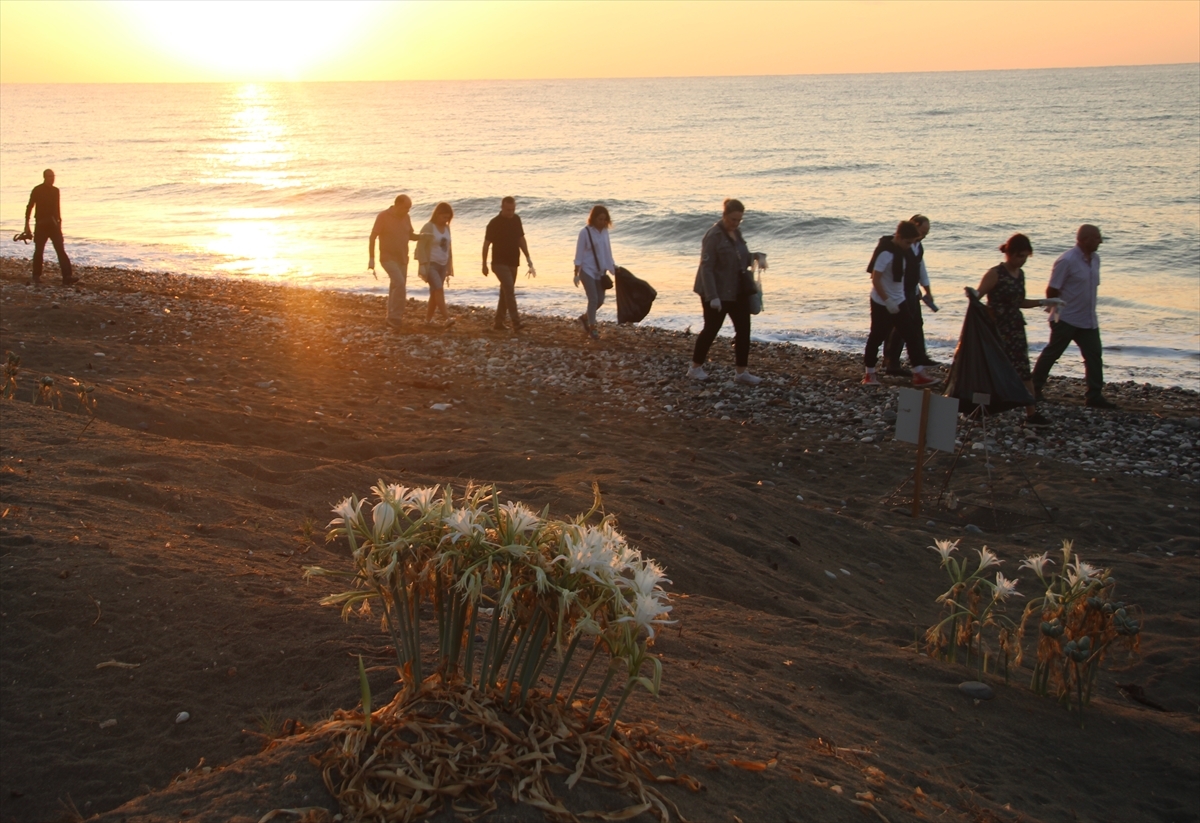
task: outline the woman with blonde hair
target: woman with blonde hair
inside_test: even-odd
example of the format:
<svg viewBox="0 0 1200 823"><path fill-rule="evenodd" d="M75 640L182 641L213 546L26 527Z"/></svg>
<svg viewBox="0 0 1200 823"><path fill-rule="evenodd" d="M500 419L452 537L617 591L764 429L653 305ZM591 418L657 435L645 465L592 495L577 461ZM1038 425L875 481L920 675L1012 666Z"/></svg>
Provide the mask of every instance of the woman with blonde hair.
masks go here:
<svg viewBox="0 0 1200 823"><path fill-rule="evenodd" d="M429 286L429 298L425 321L425 325L431 325L436 311L447 328L455 322L449 315L444 296L445 283L453 274L453 260L451 234L449 225L454 213L450 203L440 201L435 207L429 221L422 227L415 254L420 265L418 274Z"/></svg>
<svg viewBox="0 0 1200 823"><path fill-rule="evenodd" d="M579 233L574 261L574 282L576 286L582 285L587 296L587 312L578 318L591 339L598 339L596 312L605 300L603 281L606 274L615 274L617 268L612 255L609 233L612 221L607 208L602 205L595 205L591 210L586 225Z"/></svg>

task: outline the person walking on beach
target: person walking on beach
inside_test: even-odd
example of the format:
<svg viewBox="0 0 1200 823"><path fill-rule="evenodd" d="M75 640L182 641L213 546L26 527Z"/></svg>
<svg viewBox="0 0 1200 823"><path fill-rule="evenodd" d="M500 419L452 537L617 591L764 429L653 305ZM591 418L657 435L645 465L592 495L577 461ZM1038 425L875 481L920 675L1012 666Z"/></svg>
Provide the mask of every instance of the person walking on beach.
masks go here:
<svg viewBox="0 0 1200 823"><path fill-rule="evenodd" d="M73 268L64 246L60 202L60 191L55 185L55 172L46 168L43 173L43 182L32 189L25 213L24 233L30 235L30 214L35 214L36 222L33 233L34 251L32 262L32 281L35 286L40 284L45 246L48 240L52 243L59 265L63 285L72 285L80 280L73 275Z"/></svg>
<svg viewBox="0 0 1200 823"><path fill-rule="evenodd" d="M389 327L398 331L401 327L406 300L406 282L409 259L409 241L420 237L414 232L409 214L413 202L405 193L396 197L392 206L377 215L369 239L369 258L368 267L373 273L375 268L375 240L379 237L380 263L389 276L389 289L386 320Z"/></svg>
<svg viewBox="0 0 1200 823"><path fill-rule="evenodd" d="M1059 298L1026 299L1024 273L1022 267L1033 252L1031 242L1025 234L1017 233L998 248L1005 256L1005 261L986 272L977 290L978 296L987 298L988 308L1006 354L1032 397L1034 395L1024 317L1020 309L1062 304ZM1032 425L1047 425L1050 421L1033 406L1026 406L1026 423Z"/></svg>
<svg viewBox="0 0 1200 823"><path fill-rule="evenodd" d="M919 265L910 253L912 245L920 236L919 228L910 221L901 221L892 237L883 237L877 246L870 265L872 280L870 300L871 324L864 353L865 375L861 384L868 386L880 386L876 371L879 349L894 328L898 329L913 361L912 386L919 388L933 385L940 381L925 374L926 357L922 339L915 329L909 312L904 309L906 275L911 267Z"/></svg>
<svg viewBox="0 0 1200 823"><path fill-rule="evenodd" d="M509 316L514 331L520 331L522 324L519 317L515 295L515 283L520 260L520 253L524 253L528 267L527 277L535 277L536 273L528 250L521 219L516 213L516 199L507 195L502 200L499 214L488 223L481 253L483 258L482 273L485 278L489 272L487 260L489 245L492 249L491 272L496 275L500 283L500 292L494 324L496 331L505 329L505 314Z"/></svg>
<svg viewBox="0 0 1200 823"><path fill-rule="evenodd" d="M923 242L932 227L929 219L921 214L916 214L908 220L917 226L919 233L917 240L913 243L910 252L917 265L906 267L905 284L906 299L904 306L916 333L920 335L926 362L916 363L912 350L908 352L910 364L929 366L935 365L928 357L924 344L923 321L921 305L922 300L936 313L937 307L933 300L928 273L924 260L924 249ZM904 338L897 328L893 328L883 349L883 364L886 375L911 377L911 370L902 368L900 358L904 345ZM924 297L920 294L924 288Z"/></svg>
<svg viewBox="0 0 1200 823"><path fill-rule="evenodd" d="M1055 260L1046 294L1048 298L1061 298L1063 303L1053 308L1050 317L1051 338L1037 360L1032 375L1035 399L1043 400L1042 392L1050 371L1072 341L1077 344L1084 360L1086 384L1085 403L1092 408L1113 409L1118 408L1103 396L1102 346L1096 309L1098 288L1100 281L1100 258L1096 250L1103 241L1100 228L1085 223L1078 230L1075 246Z"/></svg>
<svg viewBox="0 0 1200 823"><path fill-rule="evenodd" d="M756 292L751 269L751 254L740 230L746 207L738 200L728 198L724 203L722 218L707 231L702 240L701 258L693 289L701 297L704 325L695 342L692 360L686 376L696 380L707 380L708 374L703 368L710 348L727 316L732 320L735 331L735 382L747 385L758 385L762 380L748 371L751 324L749 297Z"/></svg>
<svg viewBox="0 0 1200 823"><path fill-rule="evenodd" d="M582 285L587 296L587 310L579 319L586 333L593 339L599 339L596 317L596 312L605 301L604 277L609 274L609 285L617 267L612 256L609 231L612 221L607 208L602 205L595 205L591 210L586 225L578 234L574 263L574 285Z"/></svg>
<svg viewBox="0 0 1200 823"><path fill-rule="evenodd" d="M450 225L453 215L453 209L449 203L439 202L434 209L430 220L422 227L416 249L416 257L420 265L419 274L429 284L429 298L425 321L425 325L431 325L436 311L446 327L452 326L455 321L448 313L444 293L445 284L453 274L453 258Z"/></svg>

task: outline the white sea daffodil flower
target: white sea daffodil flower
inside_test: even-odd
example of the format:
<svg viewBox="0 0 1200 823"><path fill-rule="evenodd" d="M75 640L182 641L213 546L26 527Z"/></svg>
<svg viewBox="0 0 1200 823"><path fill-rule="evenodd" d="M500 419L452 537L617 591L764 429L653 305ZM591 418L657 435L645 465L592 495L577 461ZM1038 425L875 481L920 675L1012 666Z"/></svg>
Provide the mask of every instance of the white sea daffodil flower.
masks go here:
<svg viewBox="0 0 1200 823"><path fill-rule="evenodd" d="M674 608L661 602L658 598L648 595L638 593L632 602L625 605L631 612L618 618L617 623L634 622L640 629L645 629L652 640L655 636L655 625L664 625L676 622L666 619L666 615Z"/></svg>
<svg viewBox="0 0 1200 823"><path fill-rule="evenodd" d="M397 484L384 484L381 479L378 486L372 487L372 492L376 494L380 501L395 505L401 505L409 491L407 487Z"/></svg>
<svg viewBox="0 0 1200 823"><path fill-rule="evenodd" d="M373 527L373 534L374 542L378 545L387 542L387 538L391 535L396 523L396 515L394 507L388 502L384 501L375 505L372 510Z"/></svg>
<svg viewBox="0 0 1200 823"><path fill-rule="evenodd" d="M992 566L1002 564L1003 561L998 558L995 554L985 546L977 551L980 557L980 561L977 573Z"/></svg>
<svg viewBox="0 0 1200 823"><path fill-rule="evenodd" d="M591 527L585 527L576 531L574 535L567 535L565 542L567 571L571 574L583 573L602 583L609 583L614 569L614 558L610 543L605 538L603 533Z"/></svg>
<svg viewBox="0 0 1200 823"><path fill-rule="evenodd" d="M1017 590L1017 580L1007 580L1002 573L997 572L994 590L994 600L1002 601L1013 595L1024 597Z"/></svg>
<svg viewBox="0 0 1200 823"><path fill-rule="evenodd" d="M339 516L330 522L329 527L342 526L349 528L362 528L363 524L361 512L361 503L351 495L340 502L331 510Z"/></svg>
<svg viewBox="0 0 1200 823"><path fill-rule="evenodd" d="M440 502L436 498L439 488L434 486L430 487L417 488L410 490L403 502L406 508L417 513L421 516L425 516Z"/></svg>
<svg viewBox="0 0 1200 823"><path fill-rule="evenodd" d="M523 504L510 502L500 506L501 513L503 511L507 531L513 536L519 535L536 530L541 524L540 518Z"/></svg>
<svg viewBox="0 0 1200 823"><path fill-rule="evenodd" d="M1031 555L1022 561L1019 568L1028 568L1034 571L1039 578L1043 578L1046 572L1047 566L1055 564L1049 557L1047 552L1039 556Z"/></svg>
<svg viewBox="0 0 1200 823"><path fill-rule="evenodd" d="M654 595L656 590L660 590L660 583L672 583L669 579L665 578L663 568L653 560L646 559L640 566L634 568L632 581L620 581L638 594Z"/></svg>
<svg viewBox="0 0 1200 823"><path fill-rule="evenodd" d="M942 559L940 564L944 565L950 561L950 555L958 549L959 540L949 541L951 540L935 540L935 545L928 547L938 552Z"/></svg>
<svg viewBox="0 0 1200 823"><path fill-rule="evenodd" d="M1072 588L1080 584L1087 584L1097 579L1099 570L1095 567L1083 561L1076 559L1075 563L1068 567L1067 572L1068 582Z"/></svg>
<svg viewBox="0 0 1200 823"><path fill-rule="evenodd" d="M471 540L474 536L485 532L484 526L478 522L479 518L478 512L469 508L462 508L454 511L449 515L443 518L443 522L452 533L445 538L456 542L461 539Z"/></svg>

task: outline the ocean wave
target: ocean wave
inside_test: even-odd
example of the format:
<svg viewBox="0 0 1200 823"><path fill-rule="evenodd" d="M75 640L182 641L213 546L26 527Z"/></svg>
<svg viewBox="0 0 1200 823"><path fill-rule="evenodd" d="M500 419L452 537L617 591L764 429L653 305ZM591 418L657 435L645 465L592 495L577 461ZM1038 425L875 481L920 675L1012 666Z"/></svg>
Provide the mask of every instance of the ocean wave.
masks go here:
<svg viewBox="0 0 1200 823"><path fill-rule="evenodd" d="M742 176L751 177L779 177L848 172L866 171L881 168L881 164L875 163L849 163L845 164L826 164L796 165L749 172Z"/></svg>
<svg viewBox="0 0 1200 823"><path fill-rule="evenodd" d="M1179 348L1137 345L1105 345L1103 348L1105 352L1118 352L1128 356L1170 360L1189 361L1200 361L1200 350L1184 350Z"/></svg>

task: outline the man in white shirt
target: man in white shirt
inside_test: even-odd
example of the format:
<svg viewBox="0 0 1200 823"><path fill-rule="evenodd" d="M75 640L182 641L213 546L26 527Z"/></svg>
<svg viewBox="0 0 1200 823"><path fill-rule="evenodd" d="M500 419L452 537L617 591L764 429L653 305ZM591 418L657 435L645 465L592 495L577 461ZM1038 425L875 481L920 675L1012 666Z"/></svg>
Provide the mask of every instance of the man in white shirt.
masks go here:
<svg viewBox="0 0 1200 823"><path fill-rule="evenodd" d="M921 304L923 300L932 310L937 311L937 307L933 300L928 272L924 260L923 242L931 229L930 218L918 213L908 220L918 227L919 233L909 252L918 264L906 273L904 286L906 297L904 305L915 333L919 334L924 344L923 323ZM893 329L883 349L883 366L886 373L892 376L911 376L911 371L901 366L900 357L905 346L903 336L898 328ZM934 362L925 353L923 362L914 361L914 351L908 350L910 365L933 366ZM924 298L920 295L924 288Z"/></svg>
<svg viewBox="0 0 1200 823"><path fill-rule="evenodd" d="M1076 246L1062 255L1055 261L1046 294L1048 298L1061 298L1065 303L1053 310L1050 319L1051 335L1033 370L1032 379L1036 399L1043 400L1042 390L1051 369L1072 341L1078 346L1084 361L1087 387L1085 397L1087 406L1104 409L1118 408L1103 396L1102 346L1096 309L1098 288L1100 280L1100 260L1097 250L1103 239L1098 227L1084 223L1078 230Z"/></svg>
<svg viewBox="0 0 1200 823"><path fill-rule="evenodd" d="M925 373L926 357L922 338L904 307L906 299L904 280L910 267L920 265L911 254L911 247L919 235L919 229L911 221L901 221L892 237L882 237L870 262L872 285L870 304L871 325L864 353L865 375L861 383L866 386L882 386L876 374L879 349L894 328L899 330L913 360L912 385L917 388L929 387L940 381Z"/></svg>

